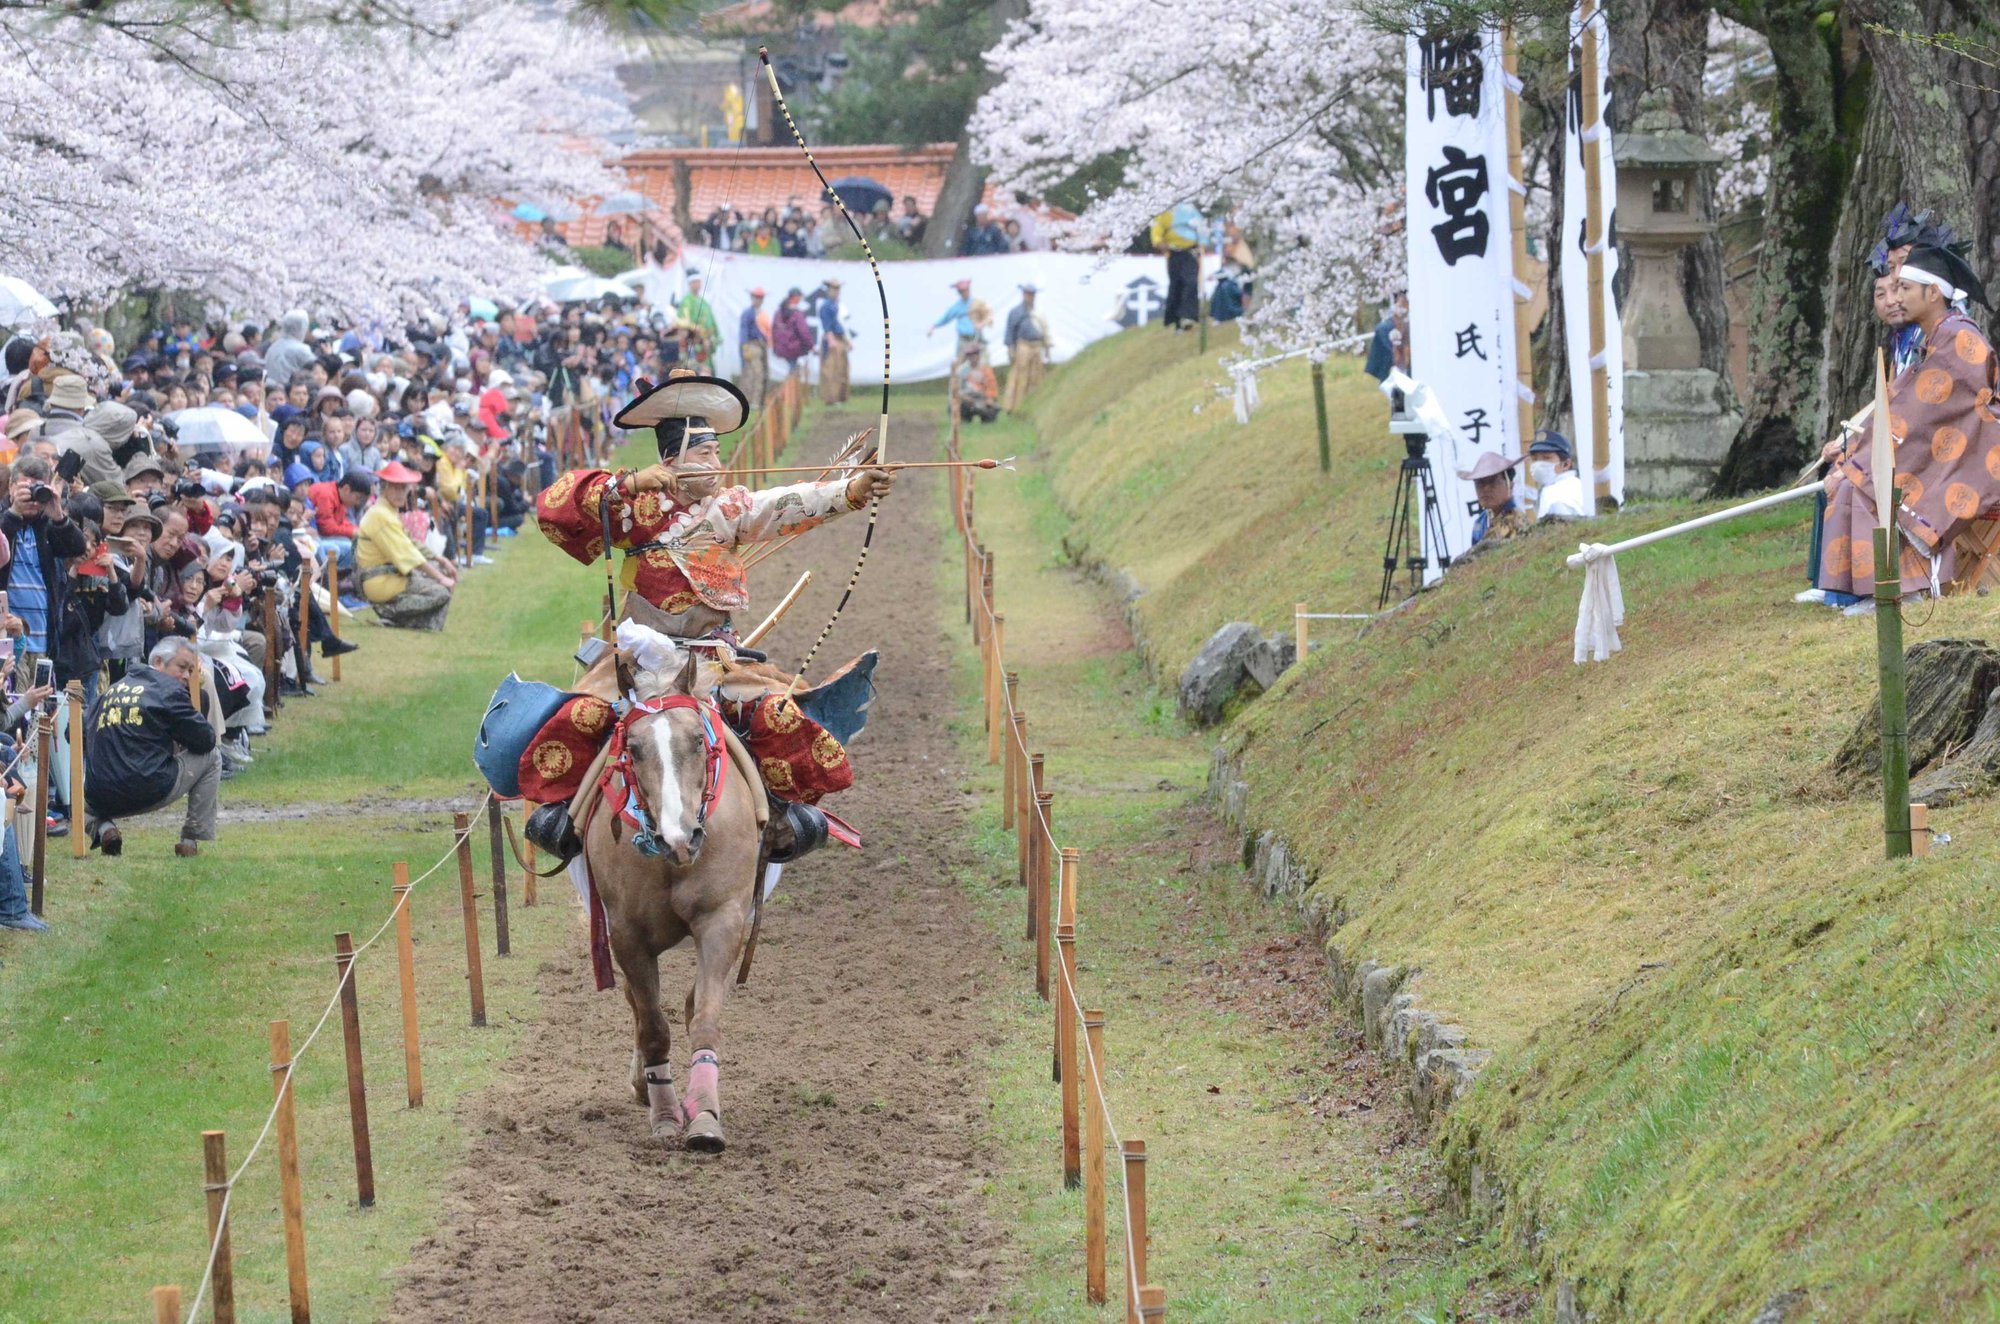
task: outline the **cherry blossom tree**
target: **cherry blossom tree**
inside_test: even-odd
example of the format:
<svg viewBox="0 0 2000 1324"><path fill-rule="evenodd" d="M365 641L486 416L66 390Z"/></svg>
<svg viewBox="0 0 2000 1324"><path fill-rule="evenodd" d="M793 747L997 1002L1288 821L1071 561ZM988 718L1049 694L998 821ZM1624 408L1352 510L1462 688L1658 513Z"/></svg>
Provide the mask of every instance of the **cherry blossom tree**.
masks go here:
<svg viewBox="0 0 2000 1324"><path fill-rule="evenodd" d="M625 116L597 30L509 4L476 11L466 0L421 0L410 21L375 27L297 21L283 28L190 17L170 0L120 0L111 22L81 16L67 5L0 9L14 64L0 91L0 144L12 184L0 193L0 267L59 299L85 306L131 288L194 290L223 310L262 312L298 304L348 318L450 304L469 294L519 293L543 265L503 216L501 199L599 196L623 186L604 164L601 137Z"/></svg>
<svg viewBox="0 0 2000 1324"><path fill-rule="evenodd" d="M1402 39L1384 34L1346 3L1311 5L1289 0L1251 0L1203 13L1197 30L1154 0L1033 0L1027 20L1014 26L987 58L1003 77L976 109L972 128L979 152L1003 187L1040 194L1107 160L1117 162L1120 183L1092 199L1065 240L1076 247L1123 246L1159 212L1187 200L1212 214L1233 210L1258 243L1258 307L1248 327L1260 343L1319 343L1352 330L1355 311L1399 282L1404 263L1401 230Z"/></svg>

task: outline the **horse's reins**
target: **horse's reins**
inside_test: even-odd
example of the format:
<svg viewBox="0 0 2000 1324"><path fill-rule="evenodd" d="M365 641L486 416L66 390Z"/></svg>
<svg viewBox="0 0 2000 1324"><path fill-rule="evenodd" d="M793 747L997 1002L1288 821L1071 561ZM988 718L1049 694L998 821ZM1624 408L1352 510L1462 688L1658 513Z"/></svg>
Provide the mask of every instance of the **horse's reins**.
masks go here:
<svg viewBox="0 0 2000 1324"><path fill-rule="evenodd" d="M719 800L726 772L727 754L718 726L720 715L712 704L688 695L675 694L634 701L614 729L609 746L609 761L606 779L622 788L622 797L614 795L606 799L614 808L619 820L634 828L634 845L643 855L658 856L662 851L654 821L644 799L643 787L633 771L627 737L630 723L638 717L680 709L694 710L701 719L704 745L703 793L697 812L691 846L698 851L708 815Z"/></svg>

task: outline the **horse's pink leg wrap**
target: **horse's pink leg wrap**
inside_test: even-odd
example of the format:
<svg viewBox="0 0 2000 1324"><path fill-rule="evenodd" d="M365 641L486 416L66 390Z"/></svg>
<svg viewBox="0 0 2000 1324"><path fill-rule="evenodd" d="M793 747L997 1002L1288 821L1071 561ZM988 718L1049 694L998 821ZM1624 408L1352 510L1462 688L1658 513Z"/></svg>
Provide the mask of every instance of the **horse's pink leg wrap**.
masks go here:
<svg viewBox="0 0 2000 1324"><path fill-rule="evenodd" d="M691 1119L703 1112L712 1113L719 1117L719 1062L713 1050L700 1050L694 1054L690 1069L688 1099L686 1105L687 1116Z"/></svg>
<svg viewBox="0 0 2000 1324"><path fill-rule="evenodd" d="M671 1062L645 1066L644 1075L647 1088L650 1123L656 1135L666 1129L679 1130L685 1120L678 1094L674 1085Z"/></svg>

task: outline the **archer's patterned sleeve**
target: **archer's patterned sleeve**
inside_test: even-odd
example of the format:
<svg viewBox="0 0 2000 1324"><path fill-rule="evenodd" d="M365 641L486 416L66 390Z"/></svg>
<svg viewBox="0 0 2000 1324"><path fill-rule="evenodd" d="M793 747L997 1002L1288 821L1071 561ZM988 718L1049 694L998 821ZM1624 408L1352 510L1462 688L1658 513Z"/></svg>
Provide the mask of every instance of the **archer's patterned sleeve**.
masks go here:
<svg viewBox="0 0 2000 1324"><path fill-rule="evenodd" d="M544 536L576 560L588 564L604 555L602 504L609 492L611 501L612 546L617 549L630 549L658 538L678 507L659 492L647 491L629 499L611 489L612 475L602 470L576 470L564 474L537 498L537 522Z"/></svg>
<svg viewBox="0 0 2000 1324"><path fill-rule="evenodd" d="M717 495L713 516L725 544L739 544L774 540L814 528L828 520L856 509L848 503L845 480L796 484L755 491L739 487Z"/></svg>

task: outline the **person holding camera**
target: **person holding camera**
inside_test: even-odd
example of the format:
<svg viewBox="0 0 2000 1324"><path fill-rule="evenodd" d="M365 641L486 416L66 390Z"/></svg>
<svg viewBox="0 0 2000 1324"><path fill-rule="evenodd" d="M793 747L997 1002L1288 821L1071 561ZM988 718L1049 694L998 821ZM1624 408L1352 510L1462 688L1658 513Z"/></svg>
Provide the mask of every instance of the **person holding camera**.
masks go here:
<svg viewBox="0 0 2000 1324"><path fill-rule="evenodd" d="M0 515L0 534L5 536L14 554L0 570L0 592L6 592L11 611L27 624L19 646L30 658L54 654L52 626L60 622L67 583L63 562L85 555L89 548L82 528L71 519L64 506L62 495L51 483L54 471L46 459L32 455L20 458L14 466L9 508ZM73 677L62 674L62 658L56 657L59 684Z"/></svg>
<svg viewBox="0 0 2000 1324"><path fill-rule="evenodd" d="M220 768L215 726L194 707L189 686L203 662L188 640L170 636L152 647L146 664L135 667L103 693L86 716L85 825L92 844L111 857L122 853L122 836L115 820L161 810L184 798L188 805L175 855L187 858L198 854L200 841L214 841Z"/></svg>

